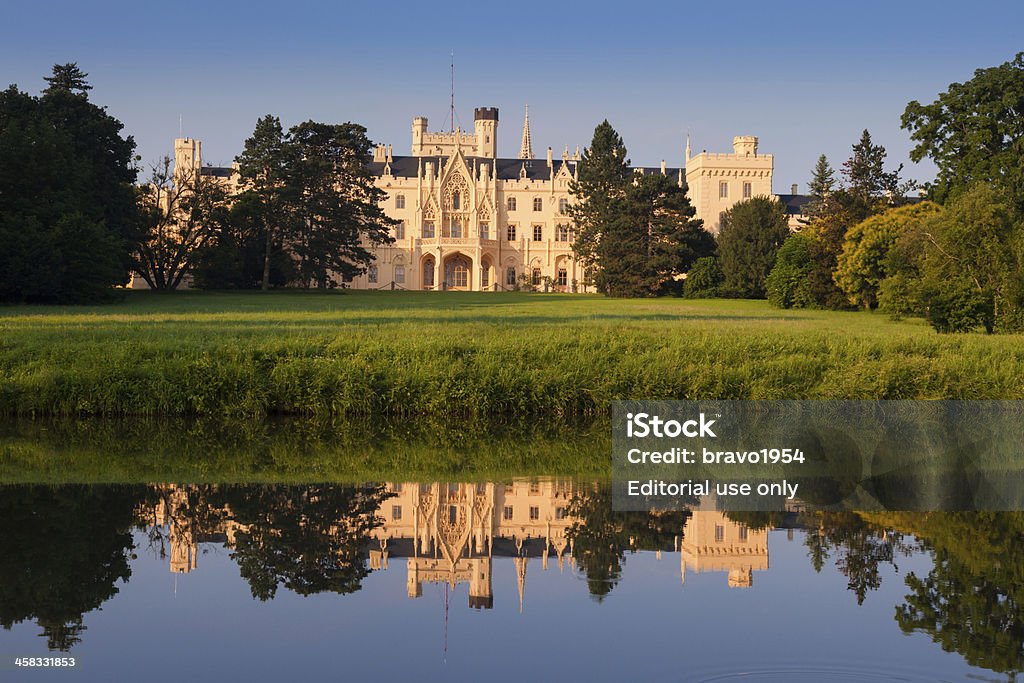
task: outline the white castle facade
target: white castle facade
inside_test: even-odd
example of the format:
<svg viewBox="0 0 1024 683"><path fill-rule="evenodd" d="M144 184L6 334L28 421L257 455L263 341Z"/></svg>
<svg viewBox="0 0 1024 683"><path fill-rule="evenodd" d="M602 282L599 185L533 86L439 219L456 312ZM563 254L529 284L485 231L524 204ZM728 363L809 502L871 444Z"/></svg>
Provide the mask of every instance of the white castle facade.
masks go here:
<svg viewBox="0 0 1024 683"><path fill-rule="evenodd" d="M393 155L392 145L377 145L370 165L378 187L386 192L383 210L398 223L392 233L395 243L372 248L376 259L366 273L345 284L356 289L503 291L524 286L567 292L587 291L587 275L572 255L575 227L567 212L572 200L568 186L577 173L579 148L570 156L568 145L557 159L549 146L544 159L534 157L527 109L518 158L498 158L499 114L497 108L476 108L473 132L429 132L425 116L413 119L411 153L405 156ZM706 229L717 234L721 214L737 202L757 196L772 196L774 155L759 153L757 136L737 136L731 153L692 153L687 140L684 166L636 167L636 173L663 173L688 186L690 199ZM202 174L218 176L233 187L237 184L237 168L202 167L200 141L186 138L175 140L176 168L201 169ZM799 213L799 196L778 195L792 215Z"/></svg>

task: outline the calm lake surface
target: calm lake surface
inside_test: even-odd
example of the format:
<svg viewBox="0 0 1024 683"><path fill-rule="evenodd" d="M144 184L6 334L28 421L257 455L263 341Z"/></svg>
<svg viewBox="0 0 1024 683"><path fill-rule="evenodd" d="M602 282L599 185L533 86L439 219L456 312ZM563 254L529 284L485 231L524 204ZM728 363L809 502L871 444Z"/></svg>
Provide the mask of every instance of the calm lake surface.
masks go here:
<svg viewBox="0 0 1024 683"><path fill-rule="evenodd" d="M271 680L322 677L337 681L413 677L418 680L647 680L693 681L1010 680L1024 665L1024 517L1010 513L858 513L613 512L608 482L539 476L475 482L398 481L358 484L286 485L148 484L128 485L0 485L0 678L7 680ZM74 656L74 669L15 668L13 657Z"/></svg>

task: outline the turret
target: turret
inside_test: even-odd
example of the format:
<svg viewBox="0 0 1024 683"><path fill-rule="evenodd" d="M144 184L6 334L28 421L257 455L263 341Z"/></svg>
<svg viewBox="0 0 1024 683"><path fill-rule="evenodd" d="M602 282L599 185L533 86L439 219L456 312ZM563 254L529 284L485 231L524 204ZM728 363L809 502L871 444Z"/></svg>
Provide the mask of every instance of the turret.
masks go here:
<svg viewBox="0 0 1024 683"><path fill-rule="evenodd" d="M758 138L755 136L737 136L733 138L734 153L739 156L756 156L758 148Z"/></svg>
<svg viewBox="0 0 1024 683"><path fill-rule="evenodd" d="M413 142L412 155L417 156L422 155L422 146L427 130L428 119L425 117L415 117L412 126Z"/></svg>
<svg viewBox="0 0 1024 683"><path fill-rule="evenodd" d="M496 158L496 153L498 115L498 109L494 107L482 107L474 109L475 132L477 155L488 158Z"/></svg>
<svg viewBox="0 0 1024 683"><path fill-rule="evenodd" d="M193 173L201 168L201 141L190 138L179 138L175 140L175 174L188 173Z"/></svg>

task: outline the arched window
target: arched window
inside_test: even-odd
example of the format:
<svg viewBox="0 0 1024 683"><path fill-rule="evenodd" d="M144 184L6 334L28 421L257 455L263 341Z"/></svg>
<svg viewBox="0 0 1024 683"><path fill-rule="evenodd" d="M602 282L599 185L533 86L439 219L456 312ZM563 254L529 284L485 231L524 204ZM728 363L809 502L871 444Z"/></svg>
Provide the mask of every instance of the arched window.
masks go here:
<svg viewBox="0 0 1024 683"><path fill-rule="evenodd" d="M395 265L394 276L395 282L401 284L405 283L405 269L404 265Z"/></svg>
<svg viewBox="0 0 1024 683"><path fill-rule="evenodd" d="M508 267L506 273L506 284L513 287L516 283L516 269L513 267Z"/></svg>
<svg viewBox="0 0 1024 683"><path fill-rule="evenodd" d="M560 198L558 205L559 209L559 213L563 215L567 213L568 209L568 199L564 198Z"/></svg>
<svg viewBox="0 0 1024 683"><path fill-rule="evenodd" d="M423 265L423 286L426 288L432 288L435 282L434 271L434 263L433 259L427 259Z"/></svg>
<svg viewBox="0 0 1024 683"><path fill-rule="evenodd" d="M543 207L543 201L541 197L537 197L533 199L533 211L537 212L542 211Z"/></svg>
<svg viewBox="0 0 1024 683"><path fill-rule="evenodd" d="M457 191L452 194L452 206L453 210L459 210L461 206L461 198L460 193Z"/></svg>
<svg viewBox="0 0 1024 683"><path fill-rule="evenodd" d="M509 197L507 200L507 210L511 212L511 211L515 211L517 207L516 202L516 197Z"/></svg>
<svg viewBox="0 0 1024 683"><path fill-rule="evenodd" d="M378 282L378 267L375 265L370 265L367 272L368 276L368 283L374 284Z"/></svg>

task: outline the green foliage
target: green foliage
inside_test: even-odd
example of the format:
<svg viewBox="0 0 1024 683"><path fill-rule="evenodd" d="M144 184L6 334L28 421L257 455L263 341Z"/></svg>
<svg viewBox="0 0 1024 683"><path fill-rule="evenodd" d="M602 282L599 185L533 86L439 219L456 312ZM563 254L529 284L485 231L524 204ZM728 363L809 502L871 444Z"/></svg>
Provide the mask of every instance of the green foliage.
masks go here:
<svg viewBox="0 0 1024 683"><path fill-rule="evenodd" d="M714 256L706 256L696 260L687 275L684 286L684 296L691 298L708 298L718 296L725 279L718 258Z"/></svg>
<svg viewBox="0 0 1024 683"><path fill-rule="evenodd" d="M579 164L579 177L571 183L570 190L576 199L570 211L577 225L577 238L573 246L575 254L600 292L614 296L653 296L678 290L678 277L689 269L697 258L713 254L715 245L713 236L703 229L687 196L687 188L660 174L634 175L630 168L623 141L605 120L596 129L591 147L586 150Z"/></svg>
<svg viewBox="0 0 1024 683"><path fill-rule="evenodd" d="M911 230L919 230L924 223L941 212L941 207L931 202L924 202L895 208L873 216L851 227L846 234L842 251L838 257L834 278L837 284L847 295L851 303L870 309L877 307L879 286L887 275L886 266L890 251L901 235Z"/></svg>
<svg viewBox="0 0 1024 683"><path fill-rule="evenodd" d="M133 165L134 140L121 137L122 124L88 100L85 76L74 64L56 66L42 97L33 97L12 86L0 94L0 234L0 302L93 302L115 297L113 286L127 282L132 253L140 237L133 184L137 173Z"/></svg>
<svg viewBox="0 0 1024 683"><path fill-rule="evenodd" d="M807 308L813 305L809 287L808 276L812 269L813 263L810 251L812 240L805 235L797 233L789 236L779 250L775 264L766 281L766 292L769 303L778 308Z"/></svg>
<svg viewBox="0 0 1024 683"><path fill-rule="evenodd" d="M774 265L778 250L789 235L788 218L784 208L779 201L763 197L756 197L738 203L725 212L720 223L719 252L726 288L745 298L765 298L767 277Z"/></svg>
<svg viewBox="0 0 1024 683"><path fill-rule="evenodd" d="M1024 52L1017 54L1014 59L999 66L976 70L973 78L963 83L954 83L931 104L923 105L916 101L909 103L902 117L902 126L911 132L911 139L919 143L911 152L911 159L915 161L930 157L939 169L938 177L931 189L933 197L940 202L953 197L979 182L995 185L1010 193L1012 203L1017 211L1024 211L1024 119L1021 115L1021 103L1024 98Z"/></svg>

